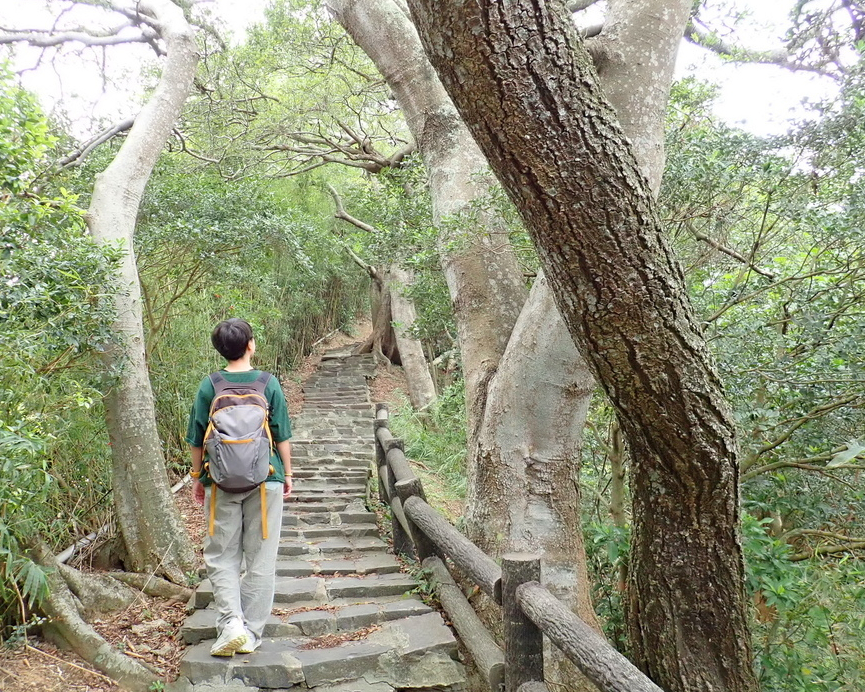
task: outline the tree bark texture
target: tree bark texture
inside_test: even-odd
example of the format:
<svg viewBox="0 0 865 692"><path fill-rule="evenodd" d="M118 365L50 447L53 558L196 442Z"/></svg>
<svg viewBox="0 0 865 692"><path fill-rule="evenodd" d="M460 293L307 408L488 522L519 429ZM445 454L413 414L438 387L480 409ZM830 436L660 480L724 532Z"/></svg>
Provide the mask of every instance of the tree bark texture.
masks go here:
<svg viewBox="0 0 865 692"><path fill-rule="evenodd" d="M415 302L405 293L414 280L410 272L394 265L389 270L385 279L391 298L391 309L393 320L393 328L402 366L406 376L411 404L418 411L430 405L436 398L435 388L421 342L410 331L416 319Z"/></svg>
<svg viewBox="0 0 865 692"><path fill-rule="evenodd" d="M562 5L539 0L444 2L410 0L409 4L427 52L465 120L524 219L538 251L565 323L617 410L633 459L632 643L639 663L666 690L756 690L745 612L742 554L738 536L738 462L734 424L706 344L686 295L682 273L664 237L653 206L651 188L640 171L613 111L601 92L595 70Z"/></svg>
<svg viewBox="0 0 865 692"><path fill-rule="evenodd" d="M629 140L633 154L654 195L660 188L665 160L664 150L666 111L677 53L693 2L689 0L608 0L608 9L601 34L588 43L603 91L615 111L622 130Z"/></svg>
<svg viewBox="0 0 865 692"><path fill-rule="evenodd" d="M104 355L106 364L116 379L106 398L106 418L112 449L113 488L118 521L128 553L131 570L158 573L175 582L182 582L194 563L191 547L169 488L162 450L156 427L154 404L145 355L140 286L133 248L133 236L138 208L147 181L177 118L191 86L198 57L193 33L180 8L167 0L142 0L137 7L166 43L167 57L159 84L137 118L117 156L105 170L97 176L87 220L91 234L100 243L119 244L126 252L121 269L120 290L116 299L115 346Z"/></svg>
<svg viewBox="0 0 865 692"><path fill-rule="evenodd" d="M554 303L546 278L541 276L536 280L489 391L476 449L477 463L470 466L466 515L466 533L485 552L496 557L509 552L542 554L542 582L584 621L600 633L591 598L581 526L579 466L584 426L595 383L588 366L577 350ZM559 652L549 652L545 679L567 685L568 689L594 689Z"/></svg>

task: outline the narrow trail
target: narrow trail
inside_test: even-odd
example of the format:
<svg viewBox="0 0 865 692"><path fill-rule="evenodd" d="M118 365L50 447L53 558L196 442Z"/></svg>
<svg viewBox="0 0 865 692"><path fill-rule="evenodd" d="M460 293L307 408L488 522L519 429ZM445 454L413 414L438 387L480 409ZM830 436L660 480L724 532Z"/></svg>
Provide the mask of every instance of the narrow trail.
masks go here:
<svg viewBox="0 0 865 692"><path fill-rule="evenodd" d="M418 690L462 691L466 688L463 666L456 660L457 642L440 615L412 593L418 582L403 572L376 528L375 515L366 508L367 481L374 456L373 412L366 380L376 369L371 356L350 356L350 347L329 351L305 385L303 411L293 419L294 492L284 511L274 608L261 648L253 654L224 659L209 656L216 620L209 580L200 584L194 597L195 609L180 631L190 647L182 660L179 679L166 688L174 692L251 692L292 689L325 692L383 692Z"/></svg>

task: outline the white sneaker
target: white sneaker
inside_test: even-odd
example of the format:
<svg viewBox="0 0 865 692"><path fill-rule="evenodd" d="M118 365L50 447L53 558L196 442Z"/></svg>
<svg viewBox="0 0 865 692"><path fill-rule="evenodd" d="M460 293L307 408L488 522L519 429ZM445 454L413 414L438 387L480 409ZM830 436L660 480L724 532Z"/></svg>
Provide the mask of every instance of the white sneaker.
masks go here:
<svg viewBox="0 0 865 692"><path fill-rule="evenodd" d="M247 635L245 627L238 622L232 622L223 629L223 631L211 648L210 653L213 656L230 657L247 643Z"/></svg>
<svg viewBox="0 0 865 692"><path fill-rule="evenodd" d="M245 629L246 639L243 645L240 646L236 651L236 653L243 654L251 654L259 647L261 642L259 639L257 642L255 636L247 629Z"/></svg>

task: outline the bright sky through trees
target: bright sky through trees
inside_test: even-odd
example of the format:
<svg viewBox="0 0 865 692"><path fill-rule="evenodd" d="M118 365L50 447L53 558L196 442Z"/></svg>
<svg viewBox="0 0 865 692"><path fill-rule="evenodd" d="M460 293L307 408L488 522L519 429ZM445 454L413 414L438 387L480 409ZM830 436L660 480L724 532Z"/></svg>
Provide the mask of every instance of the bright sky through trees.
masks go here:
<svg viewBox="0 0 865 692"><path fill-rule="evenodd" d="M16 48L18 68L33 67L21 77L26 87L38 93L48 109L60 108L69 118L73 134L83 136L93 131L92 120L101 119L105 124L128 117L138 109L140 89L139 75L142 64L153 62L153 52L141 43L122 46L86 50L81 57L65 50L54 60L39 60L39 50L20 46ZM683 41L677 65L677 76L694 75L721 85L721 93L715 110L725 121L761 135L783 133L791 121L805 116L806 112L800 105L805 98L814 101L832 95L835 86L830 79L814 75L796 74L772 65L736 65L724 63L718 56ZM780 47L787 15L795 0L707 0L700 16L711 19L720 31L735 30L736 45L764 49ZM267 0L214 0L201 6L232 29L232 43L240 42L248 25L263 20ZM61 3L52 2L48 11L45 0L32 0L26 4L13 0L0 0L0 26L48 26ZM93 8L75 8L75 16L91 20L103 13ZM100 77L103 67L108 79Z"/></svg>

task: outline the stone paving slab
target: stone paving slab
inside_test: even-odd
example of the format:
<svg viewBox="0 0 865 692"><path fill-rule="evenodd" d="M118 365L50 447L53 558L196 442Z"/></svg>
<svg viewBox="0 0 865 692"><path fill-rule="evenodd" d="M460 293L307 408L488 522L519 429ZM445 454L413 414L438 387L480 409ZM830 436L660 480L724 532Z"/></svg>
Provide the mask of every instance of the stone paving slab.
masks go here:
<svg viewBox="0 0 865 692"><path fill-rule="evenodd" d="M386 543L379 537L362 537L353 539L331 538L305 541L297 538L280 539L279 554L293 556L307 554L321 554L386 551L387 547Z"/></svg>
<svg viewBox="0 0 865 692"><path fill-rule="evenodd" d="M211 603L210 607L195 610L186 620L180 629L181 636L186 644L195 644L208 639L216 639L216 625L217 613ZM287 637L302 634L301 630L296 626L271 615L266 624L264 632L264 637Z"/></svg>
<svg viewBox="0 0 865 692"><path fill-rule="evenodd" d="M317 527L311 526L296 526L284 527L281 532L282 538L289 538L293 537L308 540L315 540L320 538L341 537L351 538L360 537L378 536L379 532L376 524L344 524L346 525L324 526Z"/></svg>
<svg viewBox="0 0 865 692"><path fill-rule="evenodd" d="M400 572L400 566L391 555L382 553L366 553L353 558L349 556L340 556L329 558L325 558L320 555L300 555L294 558L278 560L276 568L278 576L311 576L316 575L385 574Z"/></svg>

